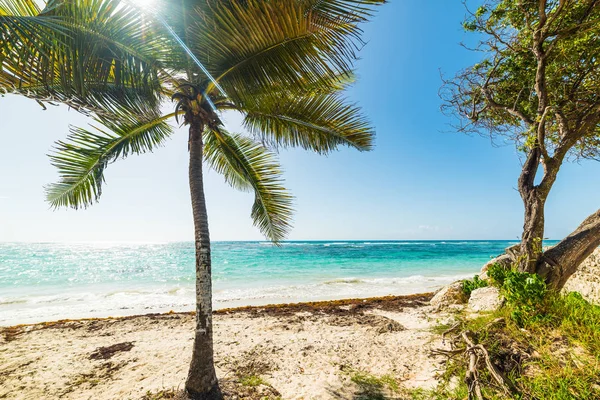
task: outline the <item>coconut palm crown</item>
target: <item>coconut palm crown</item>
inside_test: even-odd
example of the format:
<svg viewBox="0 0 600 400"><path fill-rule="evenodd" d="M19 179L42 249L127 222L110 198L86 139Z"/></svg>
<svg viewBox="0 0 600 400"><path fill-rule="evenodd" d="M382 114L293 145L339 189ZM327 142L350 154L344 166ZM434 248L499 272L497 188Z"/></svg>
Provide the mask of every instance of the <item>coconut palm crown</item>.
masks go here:
<svg viewBox="0 0 600 400"><path fill-rule="evenodd" d="M362 151L371 149L374 132L358 106L347 102L342 92L354 79L351 69L362 44L360 26L384 0L168 0L149 9L119 0L52 0L41 10L33 0L0 0L0 93L22 94L43 104L63 103L89 115L93 122L89 127L72 127L66 139L57 142L50 158L60 173L60 181L47 187L47 199L53 207L87 207L99 199L107 165L131 154L146 153L163 144L174 131L168 121L189 125L190 183L195 232L197 291L196 337L186 391L193 398L222 398L213 367L210 244L202 178L204 164L222 174L231 187L255 193L251 214L254 223L267 238L275 242L283 240L291 227L292 197L284 187L275 149L297 147L325 154L345 145ZM240 111L247 134L228 132L223 120L222 111ZM171 99L170 113L162 113ZM199 59L206 72L193 59Z"/></svg>

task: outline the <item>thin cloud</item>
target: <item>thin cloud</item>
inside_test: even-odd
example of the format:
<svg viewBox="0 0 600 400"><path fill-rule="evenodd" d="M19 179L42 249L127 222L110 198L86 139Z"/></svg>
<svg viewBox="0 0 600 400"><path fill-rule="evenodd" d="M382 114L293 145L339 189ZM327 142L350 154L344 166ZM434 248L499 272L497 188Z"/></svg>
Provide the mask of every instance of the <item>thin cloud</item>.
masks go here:
<svg viewBox="0 0 600 400"><path fill-rule="evenodd" d="M440 227L439 226L421 225L418 228L419 230L424 231L439 231L440 229Z"/></svg>

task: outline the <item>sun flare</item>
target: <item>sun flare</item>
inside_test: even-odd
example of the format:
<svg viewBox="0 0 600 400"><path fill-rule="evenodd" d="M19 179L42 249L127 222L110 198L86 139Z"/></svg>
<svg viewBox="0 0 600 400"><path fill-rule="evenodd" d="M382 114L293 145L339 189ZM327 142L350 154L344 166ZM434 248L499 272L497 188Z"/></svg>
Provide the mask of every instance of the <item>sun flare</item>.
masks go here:
<svg viewBox="0 0 600 400"><path fill-rule="evenodd" d="M158 0L127 0L125 1L129 2L137 7L147 11L155 11L157 8L158 4Z"/></svg>

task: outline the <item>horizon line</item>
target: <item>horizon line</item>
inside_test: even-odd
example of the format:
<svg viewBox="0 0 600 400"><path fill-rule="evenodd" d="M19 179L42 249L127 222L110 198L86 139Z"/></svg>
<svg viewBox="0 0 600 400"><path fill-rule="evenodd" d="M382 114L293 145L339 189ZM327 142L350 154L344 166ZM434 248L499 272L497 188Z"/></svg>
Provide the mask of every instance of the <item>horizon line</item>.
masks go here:
<svg viewBox="0 0 600 400"><path fill-rule="evenodd" d="M336 242L340 243L349 242L362 242L366 243L377 242L468 242L490 242L494 241L499 242L520 242L520 239L306 239L283 240L278 243L311 242ZM92 240L88 241L0 241L0 244L162 244L185 243L191 243L195 241L191 240L154 241L131 241ZM212 240L211 243L274 243L268 240ZM562 239L553 239L547 238L543 241L557 241Z"/></svg>

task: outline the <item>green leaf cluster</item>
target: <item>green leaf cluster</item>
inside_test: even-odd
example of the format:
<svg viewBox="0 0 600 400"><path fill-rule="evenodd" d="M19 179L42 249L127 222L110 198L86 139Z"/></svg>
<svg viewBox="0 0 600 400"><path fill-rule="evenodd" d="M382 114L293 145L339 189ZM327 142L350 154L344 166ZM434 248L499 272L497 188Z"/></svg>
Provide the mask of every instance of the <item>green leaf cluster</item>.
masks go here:
<svg viewBox="0 0 600 400"><path fill-rule="evenodd" d="M498 264L494 264L488 269L487 273L491 280L493 285L499 287L502 294L505 298L511 310L511 317L518 325L523 326L532 321L539 318L545 318L545 314L541 306L546 298L548 291L546 284L542 278L538 275L507 269Z"/></svg>
<svg viewBox="0 0 600 400"><path fill-rule="evenodd" d="M514 142L521 151L527 152L539 145L547 149L550 155L561 145L567 146L568 153L575 158L597 158L600 153L600 128L597 110L600 105L598 95L600 88L600 9L594 0L539 1L505 0L487 0L463 22L464 30L478 34L479 43L475 48L482 53L482 60L457 74L455 78L446 82L441 92L444 102L443 110L457 118L459 129ZM541 68L534 43L536 37L542 37L543 62ZM539 139L537 126L545 107L549 108L544 120L544 134ZM566 131L574 138L573 143L565 141ZM546 6L542 15L539 8L542 3Z"/></svg>
<svg viewBox="0 0 600 400"><path fill-rule="evenodd" d="M470 296L472 291L479 288L486 287L488 286L488 282L485 280L480 279L478 275L475 275L472 280L463 280L462 283L462 290L464 294L468 297Z"/></svg>

